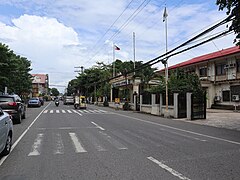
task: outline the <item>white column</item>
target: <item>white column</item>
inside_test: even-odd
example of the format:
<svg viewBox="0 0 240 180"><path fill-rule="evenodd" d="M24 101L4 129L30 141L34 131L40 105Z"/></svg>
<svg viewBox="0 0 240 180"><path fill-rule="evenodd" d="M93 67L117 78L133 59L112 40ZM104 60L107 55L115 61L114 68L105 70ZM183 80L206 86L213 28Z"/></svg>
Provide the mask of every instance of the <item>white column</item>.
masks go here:
<svg viewBox="0 0 240 180"><path fill-rule="evenodd" d="M178 93L174 93L174 118L178 118L178 96L179 94Z"/></svg>
<svg viewBox="0 0 240 180"><path fill-rule="evenodd" d="M191 106L192 102L191 101L191 97L192 93L187 93L187 99L186 97L187 101L186 99L187 103L187 120L191 120Z"/></svg>

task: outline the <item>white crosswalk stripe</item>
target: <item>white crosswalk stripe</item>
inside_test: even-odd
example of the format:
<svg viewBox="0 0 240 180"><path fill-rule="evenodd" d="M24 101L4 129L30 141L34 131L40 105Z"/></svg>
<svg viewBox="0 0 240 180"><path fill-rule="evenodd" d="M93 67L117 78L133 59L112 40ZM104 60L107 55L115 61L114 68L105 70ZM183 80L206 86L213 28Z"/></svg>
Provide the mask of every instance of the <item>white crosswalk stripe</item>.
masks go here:
<svg viewBox="0 0 240 180"><path fill-rule="evenodd" d="M61 135L58 133L56 135L56 145L54 150L54 154L64 154L64 147Z"/></svg>
<svg viewBox="0 0 240 180"><path fill-rule="evenodd" d="M77 137L75 133L69 133L70 136L75 147L75 152L78 153L87 152L84 148L81 143Z"/></svg>
<svg viewBox="0 0 240 180"><path fill-rule="evenodd" d="M39 134L38 134L36 139L35 140L33 146L32 144L32 149L30 153L29 152L28 156L35 156L40 155L40 151L41 145L43 138L44 135L41 133Z"/></svg>
<svg viewBox="0 0 240 180"><path fill-rule="evenodd" d="M43 112L44 114L49 113L53 114L54 113L75 113L80 114L78 113L83 114L112 114L112 113L107 111L101 110L92 110L88 109L90 110L46 110Z"/></svg>
<svg viewBox="0 0 240 180"><path fill-rule="evenodd" d="M106 142L111 146L118 150L127 150L128 148L120 142L113 137L105 133L99 131L100 135L95 135L91 133L87 132L85 132L84 136L80 136L78 135L74 132L70 132L64 135L69 137L63 141L63 138L60 132L53 132L51 138L47 137L48 136L43 133L38 133L36 138L33 142L33 144L31 147L30 153L28 154L29 158L31 156L38 156L42 154L49 153L53 154L54 155L62 155L66 153L69 153L69 151L65 151L64 143L67 141L71 142L72 146L68 147L67 149L71 148L71 149L75 151L75 153L89 153L89 152L85 147L86 144L82 144L82 138L84 137L86 141L83 141L84 143L89 142L88 148L90 146L94 148L94 150L90 150L90 152L93 151L104 152L110 150L106 148ZM52 150L47 149L41 147L47 147L45 146L52 147Z"/></svg>

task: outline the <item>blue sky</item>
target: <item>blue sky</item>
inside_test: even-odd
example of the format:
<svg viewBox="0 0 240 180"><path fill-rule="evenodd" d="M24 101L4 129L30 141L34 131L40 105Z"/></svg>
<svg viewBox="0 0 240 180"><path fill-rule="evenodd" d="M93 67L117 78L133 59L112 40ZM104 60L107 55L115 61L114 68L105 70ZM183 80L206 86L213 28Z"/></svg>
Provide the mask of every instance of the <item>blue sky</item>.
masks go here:
<svg viewBox="0 0 240 180"><path fill-rule="evenodd" d="M225 12L219 12L214 0L207 1L203 0L167 0L163 1L159 0L101 0L97 1L81 0L43 0L39 1L35 0L0 0L0 41L8 45L17 54L27 57L32 63L32 73L48 73L50 77L50 84L67 86L68 81L72 79L77 75L74 71L76 66L84 66L86 69L92 66L98 61L102 61L106 63L112 63L112 45L113 43L119 46L121 50L116 52L116 58L123 60L129 60L133 59L132 40L132 33L136 32L136 60L140 60L146 62L151 59L160 55L165 52L165 28L162 18L164 7L166 4L168 13L168 50L173 48L210 26L226 17ZM169 59L169 65L173 65L180 62L185 61L197 56L229 47L233 46L233 41L234 35L232 34L204 45L182 54ZM225 26L216 30L216 33L227 28ZM163 64L158 64L154 67L161 69ZM126 24L127 19L131 20ZM118 18L123 11L125 12Z"/></svg>

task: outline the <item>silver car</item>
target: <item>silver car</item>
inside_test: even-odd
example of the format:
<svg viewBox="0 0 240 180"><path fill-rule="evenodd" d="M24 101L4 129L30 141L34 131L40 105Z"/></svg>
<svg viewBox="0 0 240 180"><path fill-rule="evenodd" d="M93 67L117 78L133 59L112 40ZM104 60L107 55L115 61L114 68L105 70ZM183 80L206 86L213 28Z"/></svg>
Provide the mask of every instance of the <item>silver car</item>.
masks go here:
<svg viewBox="0 0 240 180"><path fill-rule="evenodd" d="M12 122L11 117L8 113L4 112L0 107L0 156L4 156L9 154L11 150L12 142L13 130L13 126Z"/></svg>

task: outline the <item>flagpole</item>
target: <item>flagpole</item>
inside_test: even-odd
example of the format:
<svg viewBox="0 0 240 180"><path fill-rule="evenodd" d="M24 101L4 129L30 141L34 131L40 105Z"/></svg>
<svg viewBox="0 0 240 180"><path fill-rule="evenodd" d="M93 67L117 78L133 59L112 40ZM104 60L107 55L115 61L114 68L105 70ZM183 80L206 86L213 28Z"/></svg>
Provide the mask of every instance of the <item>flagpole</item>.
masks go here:
<svg viewBox="0 0 240 180"><path fill-rule="evenodd" d="M166 83L166 111L168 115L168 59L166 59L164 64L165 68L165 78L166 80L165 79ZM163 19L165 23L165 37L166 51L166 55L168 51L168 47L167 34L168 36L167 27L167 19L168 13L167 15L166 5L165 7L163 17L165 19Z"/></svg>
<svg viewBox="0 0 240 180"><path fill-rule="evenodd" d="M112 48L113 46L113 77L115 77L115 47L114 42Z"/></svg>

